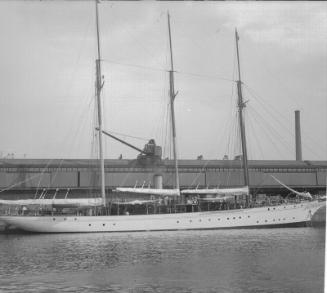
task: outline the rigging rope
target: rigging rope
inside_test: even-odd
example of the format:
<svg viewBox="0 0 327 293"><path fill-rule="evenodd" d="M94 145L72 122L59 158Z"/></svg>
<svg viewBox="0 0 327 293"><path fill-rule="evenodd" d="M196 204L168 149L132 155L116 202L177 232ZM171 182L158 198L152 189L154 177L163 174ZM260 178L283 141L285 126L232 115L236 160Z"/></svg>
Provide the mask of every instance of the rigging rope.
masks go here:
<svg viewBox="0 0 327 293"><path fill-rule="evenodd" d="M5 191L11 190L12 188L27 182L32 180L33 179L43 175L42 173L38 174L37 174L30 177L24 180L11 185L10 186L0 190L0 194L1 193Z"/></svg>
<svg viewBox="0 0 327 293"><path fill-rule="evenodd" d="M232 79L225 78L215 75L208 75L204 74L194 73L179 71L175 71L176 74L179 74L192 76L206 78L210 79L214 79L226 81L234 83L235 81Z"/></svg>
<svg viewBox="0 0 327 293"><path fill-rule="evenodd" d="M124 63L111 60L107 59L102 59L103 62L105 62L122 66L133 67L147 70L163 72L169 72L169 70L160 68L158 68L147 66L140 65L128 63Z"/></svg>
<svg viewBox="0 0 327 293"><path fill-rule="evenodd" d="M148 138L141 137L135 136L133 136L125 134L119 132L115 132L110 130L106 130L106 132L114 134L119 135L126 137L137 139L144 141L148 141L150 139Z"/></svg>
<svg viewBox="0 0 327 293"><path fill-rule="evenodd" d="M247 138L249 138L251 139L247 139L248 144L249 142L250 147L248 148L251 153L251 157L254 159L255 157L253 153L251 150L251 148L253 152L254 148L253 146L251 147L252 144L250 143L252 142L251 138L249 137L253 136L255 145L258 147L261 157L259 158L264 159L264 154L261 146L260 141L257 136L256 133L254 125L256 125L255 121L253 121L253 117L251 116L249 112L247 116L247 125L249 125L250 131L247 131ZM249 111L251 108L250 106Z"/></svg>
<svg viewBox="0 0 327 293"><path fill-rule="evenodd" d="M263 108L271 117L274 121L275 121L280 125L281 129L285 130L289 135L288 136L289 138L294 137L294 132L290 129L290 125L292 125L292 121L291 121L290 117L287 117L278 111L274 106L274 105L258 96L258 94L251 88L248 85L244 84L244 85L248 92ZM319 154L308 144L304 142L302 142L304 146L307 150L308 150L318 158L320 158ZM316 147L317 146L321 146L321 143L317 141L311 137L308 132L301 130L308 136L310 136L310 140L314 142ZM268 107L265 103L269 104L269 106ZM282 120L284 120L284 123L282 123Z"/></svg>
<svg viewBox="0 0 327 293"><path fill-rule="evenodd" d="M257 125L259 125L264 130L263 134L264 132L266 134L268 139L270 139L271 144L273 144L275 148L281 156L282 157L283 152L281 152L274 140L272 136L274 134L285 147L291 152L293 151L280 135L278 131L269 124L267 122L262 115L253 108L251 106L249 107L256 115L251 116L258 121ZM261 119L259 121L257 118L257 117ZM269 130L271 131L266 131Z"/></svg>

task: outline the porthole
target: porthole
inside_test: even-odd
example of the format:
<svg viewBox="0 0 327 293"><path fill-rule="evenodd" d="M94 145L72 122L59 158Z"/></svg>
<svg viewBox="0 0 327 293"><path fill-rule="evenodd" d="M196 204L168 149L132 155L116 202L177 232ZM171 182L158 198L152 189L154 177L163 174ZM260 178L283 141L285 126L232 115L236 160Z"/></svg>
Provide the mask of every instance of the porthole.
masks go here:
<svg viewBox="0 0 327 293"><path fill-rule="evenodd" d="M105 223L103 223L103 226L105 226Z"/></svg>
<svg viewBox="0 0 327 293"><path fill-rule="evenodd" d="M241 216L239 216L239 219L241 219Z"/></svg>
<svg viewBox="0 0 327 293"><path fill-rule="evenodd" d="M275 208L272 209L275 210Z"/></svg>
<svg viewBox="0 0 327 293"><path fill-rule="evenodd" d="M88 225L91 226L91 224Z"/></svg>
<svg viewBox="0 0 327 293"><path fill-rule="evenodd" d="M57 220L55 219L57 218L53 218L53 221Z"/></svg>
<svg viewBox="0 0 327 293"><path fill-rule="evenodd" d="M292 218L295 219L295 217Z"/></svg>
<svg viewBox="0 0 327 293"><path fill-rule="evenodd" d="M179 221L176 222L179 223Z"/></svg>
<svg viewBox="0 0 327 293"><path fill-rule="evenodd" d="M203 220L199 219L199 223L200 222Z"/></svg>
<svg viewBox="0 0 327 293"><path fill-rule="evenodd" d="M275 222L275 219L272 220Z"/></svg>
<svg viewBox="0 0 327 293"><path fill-rule="evenodd" d="M229 220L229 218L226 219Z"/></svg>
<svg viewBox="0 0 327 293"><path fill-rule="evenodd" d="M248 215L248 218L250 218L250 215Z"/></svg>
<svg viewBox="0 0 327 293"><path fill-rule="evenodd" d="M117 223L113 223L113 226L117 225L115 224Z"/></svg>
<svg viewBox="0 0 327 293"><path fill-rule="evenodd" d="M286 208L286 206L283 207Z"/></svg>
<svg viewBox="0 0 327 293"><path fill-rule="evenodd" d="M74 218L75 221L77 221L77 218Z"/></svg>
<svg viewBox="0 0 327 293"><path fill-rule="evenodd" d="M270 211L270 208L268 208L268 211Z"/></svg>
<svg viewBox="0 0 327 293"><path fill-rule="evenodd" d="M280 221L280 218L277 220Z"/></svg>
<svg viewBox="0 0 327 293"><path fill-rule="evenodd" d="M259 221L256 221L256 223L259 223Z"/></svg>
<svg viewBox="0 0 327 293"><path fill-rule="evenodd" d="M286 220L284 217L283 220Z"/></svg>
<svg viewBox="0 0 327 293"><path fill-rule="evenodd" d="M267 222L267 220L264 221Z"/></svg>
<svg viewBox="0 0 327 293"><path fill-rule="evenodd" d="M210 217L208 220L209 221L211 221Z"/></svg>
<svg viewBox="0 0 327 293"><path fill-rule="evenodd" d="M190 224L192 221L193 220L190 220Z"/></svg>
<svg viewBox="0 0 327 293"><path fill-rule="evenodd" d="M218 221L220 221L220 218L218 218Z"/></svg>
<svg viewBox="0 0 327 293"><path fill-rule="evenodd" d="M235 219L235 217L232 218Z"/></svg>
<svg viewBox="0 0 327 293"><path fill-rule="evenodd" d="M64 221L68 220L66 219L68 218L64 218Z"/></svg>
<svg viewBox="0 0 327 293"><path fill-rule="evenodd" d="M294 205L294 208L296 208L296 205Z"/></svg>

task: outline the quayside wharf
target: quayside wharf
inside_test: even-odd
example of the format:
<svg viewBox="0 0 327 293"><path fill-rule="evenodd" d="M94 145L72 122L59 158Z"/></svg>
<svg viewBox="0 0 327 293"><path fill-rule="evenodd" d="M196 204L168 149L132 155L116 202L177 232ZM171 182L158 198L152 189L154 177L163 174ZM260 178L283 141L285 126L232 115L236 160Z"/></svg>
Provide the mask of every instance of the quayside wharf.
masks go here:
<svg viewBox="0 0 327 293"><path fill-rule="evenodd" d="M4 199L13 199L34 196L36 190L45 190L50 198L56 190L63 194L69 192L70 196L85 194L95 186L99 186L99 167L97 161L84 159L0 159L0 197ZM249 160L250 193L254 194L281 195L288 195L288 191L273 179L272 175L290 187L300 191L307 191L313 194L324 194L326 189L327 161L259 160ZM117 187L154 187L161 186L165 188L172 188L174 183L174 160L155 160L151 158L139 159L134 160L122 159L109 159L105 161L106 192L110 194L111 190ZM241 160L179 160L180 189L191 188L219 187L219 188L243 186L242 164Z"/></svg>

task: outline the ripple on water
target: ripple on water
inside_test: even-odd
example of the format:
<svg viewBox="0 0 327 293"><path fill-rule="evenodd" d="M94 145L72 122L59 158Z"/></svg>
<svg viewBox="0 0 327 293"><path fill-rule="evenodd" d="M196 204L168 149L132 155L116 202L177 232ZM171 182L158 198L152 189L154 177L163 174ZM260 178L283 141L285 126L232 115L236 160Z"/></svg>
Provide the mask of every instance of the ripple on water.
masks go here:
<svg viewBox="0 0 327 293"><path fill-rule="evenodd" d="M323 292L325 229L297 228L290 229L232 230L132 233L21 235L0 235L0 292L37 292L234 292Z"/></svg>

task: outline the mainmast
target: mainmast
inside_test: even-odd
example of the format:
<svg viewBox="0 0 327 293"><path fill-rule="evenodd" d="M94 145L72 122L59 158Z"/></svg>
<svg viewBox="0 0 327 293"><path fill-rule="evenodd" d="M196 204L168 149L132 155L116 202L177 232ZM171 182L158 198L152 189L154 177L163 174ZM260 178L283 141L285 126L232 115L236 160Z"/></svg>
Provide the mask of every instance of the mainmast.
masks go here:
<svg viewBox="0 0 327 293"><path fill-rule="evenodd" d="M101 193L103 205L104 207L106 206L105 185L104 159L103 150L102 129L103 131L102 120L101 97L101 90L103 86L101 70L101 60L100 43L99 22L98 17L99 19L98 6L98 0L95 0L96 16L97 43L97 56L98 54L96 61L96 88L97 108L98 112L99 144L99 148L100 166L101 176L100 180L101 186Z"/></svg>
<svg viewBox="0 0 327 293"><path fill-rule="evenodd" d="M247 149L246 142L245 127L243 117L243 108L247 106L243 100L242 91L242 85L240 67L239 49L238 44L239 38L238 34L237 29L235 29L235 33L236 47L237 53L238 71L238 75L237 86L238 98L239 118L239 122L241 135L242 155L243 162L244 178L244 184L247 186L249 186L248 161L247 158ZM247 206L248 204L248 195L246 200Z"/></svg>
<svg viewBox="0 0 327 293"><path fill-rule="evenodd" d="M175 116L174 105L174 101L177 94L174 89L174 72L173 59L172 46L171 35L170 20L170 16L168 11L167 15L168 19L169 42L170 48L170 52L171 68L169 72L170 92L169 90L170 96L170 102L171 116L172 128L173 148L173 152L175 167L175 176L176 189L180 189L179 179L178 164L177 156L176 135Z"/></svg>

